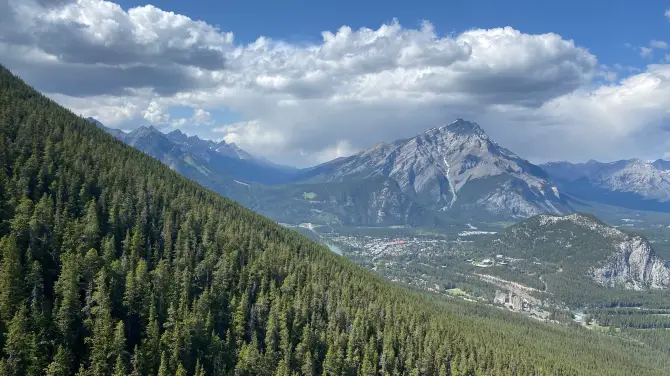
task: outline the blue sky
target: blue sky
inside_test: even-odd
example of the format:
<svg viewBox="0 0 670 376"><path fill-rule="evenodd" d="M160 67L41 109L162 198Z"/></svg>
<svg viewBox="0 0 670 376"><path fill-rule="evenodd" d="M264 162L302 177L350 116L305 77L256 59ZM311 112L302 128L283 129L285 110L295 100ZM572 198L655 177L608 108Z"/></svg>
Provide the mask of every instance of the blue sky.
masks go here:
<svg viewBox="0 0 670 376"><path fill-rule="evenodd" d="M406 27L416 27L423 19L433 23L439 33L455 33L474 28L491 28L511 26L526 33L539 34L555 32L567 39L573 39L596 55L602 63L642 66L649 62L625 45L646 46L650 40L658 39L669 34L670 24L661 16L670 6L669 2L654 0L634 2L623 0L578 0L556 1L520 0L430 1L362 1L358 0L322 1L287 0L283 1L201 1L162 0L154 4L163 9L190 16L235 32L236 41L249 44L262 35L294 42L319 42L323 30L335 30L344 24L356 29L363 27L373 28L396 18ZM125 1L118 1L125 8L146 5L145 1ZM664 56L660 55L656 60L661 60Z"/></svg>
<svg viewBox="0 0 670 376"><path fill-rule="evenodd" d="M166 132L179 128L190 135L233 142L250 152L283 163L305 166L353 153L376 144L410 136L460 117L478 122L493 139L530 161L644 158L670 157L670 3L655 1L414 1L361 1L315 2L301 1L233 2L168 0L151 3L122 0L10 0L0 3L0 62L58 102L80 114L95 117L107 125L126 130L151 124Z"/></svg>

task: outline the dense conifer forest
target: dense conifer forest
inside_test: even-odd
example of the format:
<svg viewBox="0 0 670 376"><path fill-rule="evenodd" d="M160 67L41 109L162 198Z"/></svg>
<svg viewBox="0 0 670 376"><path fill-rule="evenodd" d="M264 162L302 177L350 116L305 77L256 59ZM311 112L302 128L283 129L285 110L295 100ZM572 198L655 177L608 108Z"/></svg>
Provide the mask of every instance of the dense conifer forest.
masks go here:
<svg viewBox="0 0 670 376"><path fill-rule="evenodd" d="M0 331L0 375L357 375L658 375L667 373L668 362L663 355L634 341L626 341L576 328L542 324L479 305L441 300L390 284L319 245L180 176L161 163L124 144L33 90L0 66Z"/></svg>

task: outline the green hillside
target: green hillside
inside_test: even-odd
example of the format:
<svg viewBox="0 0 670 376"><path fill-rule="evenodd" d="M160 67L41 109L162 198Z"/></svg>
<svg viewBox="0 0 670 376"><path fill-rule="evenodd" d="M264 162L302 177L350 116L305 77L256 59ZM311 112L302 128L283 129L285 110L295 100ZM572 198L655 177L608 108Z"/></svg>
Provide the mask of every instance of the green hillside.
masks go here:
<svg viewBox="0 0 670 376"><path fill-rule="evenodd" d="M507 264L484 269L481 273L490 274L511 281L518 282L540 290L549 295L541 296L574 307L649 306L659 308L670 308L670 296L666 289L627 289L620 286L601 286L594 281L592 268L601 267L615 254L619 252L619 244L631 240L634 234L607 225L590 214L573 213L565 216L540 215L519 222L495 234L475 242L473 246L480 257L493 257L500 254L511 260ZM650 271L644 275L650 277ZM628 266L622 263L620 267Z"/></svg>
<svg viewBox="0 0 670 376"><path fill-rule="evenodd" d="M668 359L660 353L638 344L575 328L544 325L480 306L430 298L387 283L313 242L186 179L154 159L126 145L34 91L0 67L0 319L2 357L0 361L0 375L405 375L668 375Z"/></svg>

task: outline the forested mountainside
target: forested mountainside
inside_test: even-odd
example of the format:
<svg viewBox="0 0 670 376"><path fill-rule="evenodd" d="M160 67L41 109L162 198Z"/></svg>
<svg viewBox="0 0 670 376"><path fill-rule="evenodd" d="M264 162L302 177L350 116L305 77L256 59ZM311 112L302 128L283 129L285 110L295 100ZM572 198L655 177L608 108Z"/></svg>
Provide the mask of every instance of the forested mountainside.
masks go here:
<svg viewBox="0 0 670 376"><path fill-rule="evenodd" d="M550 298L574 308L589 306L595 307L634 306L644 302L651 306L668 307L667 290L670 286L670 271L665 260L658 256L648 241L644 237L605 224L592 215L576 213L562 216L540 215L518 222L502 231L475 242L473 247L490 256L503 255L511 261L501 266L487 269L486 273L538 288Z"/></svg>
<svg viewBox="0 0 670 376"><path fill-rule="evenodd" d="M0 312L1 346L0 375L327 375L590 375L667 375L667 359L649 348L576 329L534 323L477 305L462 305L422 296L381 280L319 245L184 178L156 160L128 146L33 90L0 66Z"/></svg>

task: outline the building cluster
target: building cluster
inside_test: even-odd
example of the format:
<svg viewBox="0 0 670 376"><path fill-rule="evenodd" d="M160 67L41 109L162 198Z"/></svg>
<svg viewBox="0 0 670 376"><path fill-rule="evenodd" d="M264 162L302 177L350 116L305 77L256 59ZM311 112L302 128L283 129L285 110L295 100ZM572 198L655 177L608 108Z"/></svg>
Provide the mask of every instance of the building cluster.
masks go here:
<svg viewBox="0 0 670 376"><path fill-rule="evenodd" d="M501 254L497 254L494 258L486 258L480 261L472 260L470 260L474 266L485 268L487 267L491 267L497 265L507 265L512 260L508 258Z"/></svg>
<svg viewBox="0 0 670 376"><path fill-rule="evenodd" d="M345 245L353 249L362 256L366 256L372 258L373 260L382 256L393 256L410 255L419 253L426 256L443 253L448 241L446 240L422 238L418 237L396 238L377 237L367 236L347 236L341 235L329 239L330 241Z"/></svg>

